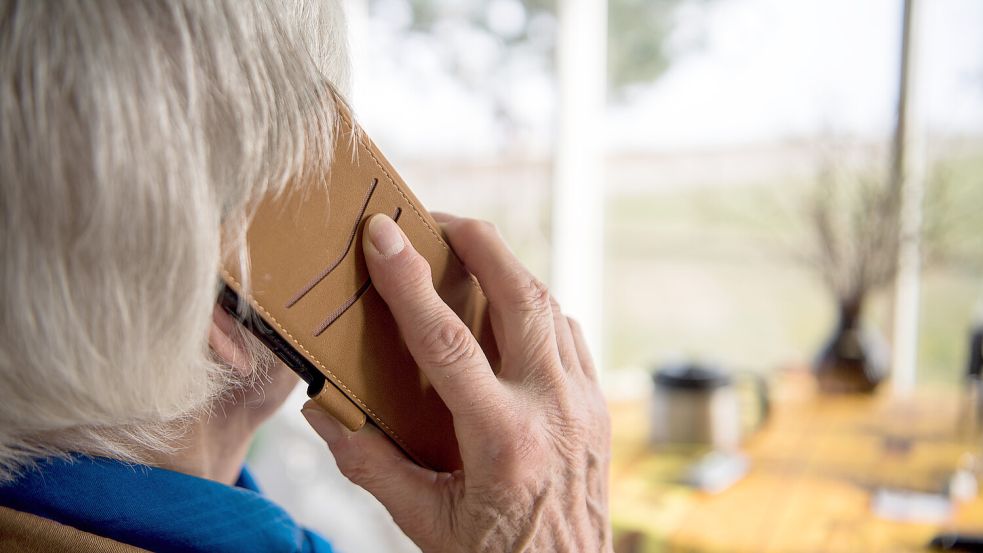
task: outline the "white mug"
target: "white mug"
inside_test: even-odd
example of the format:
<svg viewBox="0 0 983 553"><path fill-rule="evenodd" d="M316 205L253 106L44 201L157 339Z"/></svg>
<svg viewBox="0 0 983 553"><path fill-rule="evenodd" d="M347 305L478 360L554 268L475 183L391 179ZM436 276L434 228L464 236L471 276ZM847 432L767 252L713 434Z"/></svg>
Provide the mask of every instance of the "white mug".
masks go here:
<svg viewBox="0 0 983 553"><path fill-rule="evenodd" d="M757 406L755 420L749 424L743 416L742 397L734 375L710 366L691 363L665 366L653 373L654 394L651 405L651 443L656 444L679 444L707 446L722 450L737 450L746 435L761 425L767 417L769 408L767 384L761 376L751 373L739 373L753 383Z"/></svg>

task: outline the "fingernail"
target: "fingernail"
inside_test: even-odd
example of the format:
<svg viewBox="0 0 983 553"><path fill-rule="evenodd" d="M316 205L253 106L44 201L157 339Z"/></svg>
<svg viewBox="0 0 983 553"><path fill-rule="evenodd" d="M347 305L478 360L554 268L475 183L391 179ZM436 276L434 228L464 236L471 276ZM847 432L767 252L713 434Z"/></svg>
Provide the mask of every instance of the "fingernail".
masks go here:
<svg viewBox="0 0 983 553"><path fill-rule="evenodd" d="M405 246L402 235L396 223L390 218L383 214L377 214L370 218L367 225L367 232L372 245L384 258L388 258L401 252Z"/></svg>
<svg viewBox="0 0 983 553"><path fill-rule="evenodd" d="M329 446L339 441L344 436L344 430L338 421L318 408L305 405L302 410L302 414L308 422Z"/></svg>

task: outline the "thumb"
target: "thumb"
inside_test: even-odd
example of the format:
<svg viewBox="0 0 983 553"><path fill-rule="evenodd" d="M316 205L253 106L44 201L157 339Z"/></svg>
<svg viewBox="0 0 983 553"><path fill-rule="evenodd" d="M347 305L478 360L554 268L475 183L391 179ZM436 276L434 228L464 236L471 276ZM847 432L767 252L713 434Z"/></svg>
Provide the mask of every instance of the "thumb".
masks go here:
<svg viewBox="0 0 983 553"><path fill-rule="evenodd" d="M322 410L313 401L308 401L302 409L302 413L312 427L327 444L335 459L339 469L349 480L365 489L374 496L385 506L399 526L410 536L427 522L432 529L434 516L438 511L442 495L441 490L452 476L446 473L438 473L419 466L409 459L384 435L370 423L355 433L350 431L334 418Z"/></svg>

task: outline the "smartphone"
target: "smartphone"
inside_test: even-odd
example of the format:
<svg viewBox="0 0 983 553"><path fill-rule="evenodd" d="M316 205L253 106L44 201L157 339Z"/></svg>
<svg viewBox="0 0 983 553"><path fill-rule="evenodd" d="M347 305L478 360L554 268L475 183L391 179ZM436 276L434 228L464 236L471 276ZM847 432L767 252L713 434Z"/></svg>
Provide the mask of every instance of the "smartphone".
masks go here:
<svg viewBox="0 0 983 553"><path fill-rule="evenodd" d="M311 182L293 182L286 192L261 199L247 231L249 275L240 274L238 263L223 263L220 304L308 384L308 393L318 404L353 431L365 424L374 424L414 460L430 469L450 471L460 468L460 459L450 413L409 353L387 306L372 286L360 244L365 221L374 213L385 213L394 219L431 267L435 290L477 337L492 365L497 366L497 352L488 317L487 302L479 285L455 255L439 226L368 136L355 123L349 110L341 107L331 168Z"/></svg>

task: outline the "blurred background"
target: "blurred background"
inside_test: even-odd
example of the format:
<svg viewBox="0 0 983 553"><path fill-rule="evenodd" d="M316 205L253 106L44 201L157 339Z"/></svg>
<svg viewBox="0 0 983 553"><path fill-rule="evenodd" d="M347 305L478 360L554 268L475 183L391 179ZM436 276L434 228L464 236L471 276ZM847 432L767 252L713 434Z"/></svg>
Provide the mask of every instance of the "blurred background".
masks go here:
<svg viewBox="0 0 983 553"><path fill-rule="evenodd" d="M983 319L983 5L976 0L453 0L351 0L348 6L354 73L353 105L363 125L428 208L494 221L522 260L553 288L563 306L584 323L600 366L615 425L612 508L618 551L899 551L922 548L937 532L983 532L976 491L978 391L971 369L973 326ZM249 457L262 485L302 521L326 533L342 551L415 551L376 502L341 477L298 413L303 393L263 430ZM674 384L697 373L714 381L704 397L676 393ZM749 409L748 375L765 385L768 409ZM735 444L720 436L729 419L741 420ZM685 436L656 436L659 425L694 430ZM733 391L734 412L718 406L720 390ZM713 414L677 420L688 408ZM686 407L658 410L685 397ZM677 379L652 379L659 370Z"/></svg>

